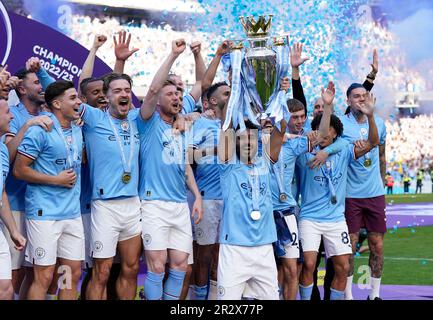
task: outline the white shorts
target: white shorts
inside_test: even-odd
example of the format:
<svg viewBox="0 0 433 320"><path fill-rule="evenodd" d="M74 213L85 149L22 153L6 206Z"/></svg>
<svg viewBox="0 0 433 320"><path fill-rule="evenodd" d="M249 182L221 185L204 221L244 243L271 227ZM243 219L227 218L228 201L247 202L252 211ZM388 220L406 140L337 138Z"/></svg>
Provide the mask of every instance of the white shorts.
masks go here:
<svg viewBox="0 0 433 320"><path fill-rule="evenodd" d="M93 262L90 256L91 228L91 214L83 214L81 215L83 224L85 240L85 256L83 269L92 268L93 266Z"/></svg>
<svg viewBox="0 0 433 320"><path fill-rule="evenodd" d="M292 215L286 216L284 217L290 231L292 235L292 242L288 244L284 247L285 251L286 252L284 256L280 257L281 258L296 259L300 257L299 242L299 235L296 217L293 213Z"/></svg>
<svg viewBox="0 0 433 320"><path fill-rule="evenodd" d="M34 220L26 219L27 237L27 245L25 255L27 261L35 265L44 266L48 266L55 265L57 258L61 258L70 260L79 261L84 260L85 244L84 233L81 215L79 218L55 221L49 220Z"/></svg>
<svg viewBox="0 0 433 320"><path fill-rule="evenodd" d="M0 280L11 280L12 278L11 257L9 246L9 245L2 231L0 229Z"/></svg>
<svg viewBox="0 0 433 320"><path fill-rule="evenodd" d="M141 223L140 202L139 197L128 197L130 198L107 200L94 200L91 204L91 233L90 256L93 258L110 258L115 256L118 242L126 241L141 234Z"/></svg>
<svg viewBox="0 0 433 320"><path fill-rule="evenodd" d="M300 243L304 252L313 251L318 252L321 240L323 238L326 256L329 257L348 254L352 254L352 249L346 221L322 223L305 220L299 222Z"/></svg>
<svg viewBox="0 0 433 320"><path fill-rule="evenodd" d="M279 298L277 275L277 269L272 244L265 245L254 247L249 247L220 244L219 256L218 273L217 277L218 281L218 300L240 300L247 286L249 287L248 297L263 300L278 300Z"/></svg>
<svg viewBox="0 0 433 320"><path fill-rule="evenodd" d="M142 237L145 250L160 250L175 249L192 255L192 233L190 216L190 212L187 203L182 203L154 200L141 202L142 220Z"/></svg>
<svg viewBox="0 0 433 320"><path fill-rule="evenodd" d="M20 251L15 249L13 241L11 240L9 232L5 225L0 221L0 225L5 237L10 249L12 268L12 270L17 270L21 268L25 263L25 250ZM20 211L12 211L12 215L15 221L18 231L26 238L26 227L25 223L26 219L25 213Z"/></svg>
<svg viewBox="0 0 433 320"><path fill-rule="evenodd" d="M198 245L210 245L218 243L220 224L222 214L223 206L223 200L203 200L203 208L205 213L202 219L198 225L194 225L195 229L195 234Z"/></svg>

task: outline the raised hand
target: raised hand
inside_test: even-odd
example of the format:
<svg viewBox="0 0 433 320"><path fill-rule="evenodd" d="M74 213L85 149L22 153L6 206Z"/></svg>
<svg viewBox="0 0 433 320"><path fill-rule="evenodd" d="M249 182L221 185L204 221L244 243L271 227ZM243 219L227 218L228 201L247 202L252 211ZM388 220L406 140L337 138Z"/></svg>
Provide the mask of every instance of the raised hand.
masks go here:
<svg viewBox="0 0 433 320"><path fill-rule="evenodd" d="M376 102L376 98L371 92L367 92L366 95L365 99L365 103L358 104L358 106L360 110L364 115L368 116L372 116L374 113L375 106Z"/></svg>
<svg viewBox="0 0 433 320"><path fill-rule="evenodd" d="M97 34L94 39L93 46L94 49L98 49L107 41L107 37L105 35Z"/></svg>
<svg viewBox="0 0 433 320"><path fill-rule="evenodd" d="M217 49L216 54L216 55L221 56L222 56L230 52L230 50L231 42L228 40L224 40Z"/></svg>
<svg viewBox="0 0 433 320"><path fill-rule="evenodd" d="M15 90L22 81L22 80L15 76L12 76L7 80L6 85L10 90L14 89Z"/></svg>
<svg viewBox="0 0 433 320"><path fill-rule="evenodd" d="M61 171L57 177L57 183L55 183L59 186L67 188L73 188L74 185L77 179L77 176L74 170L72 169Z"/></svg>
<svg viewBox="0 0 433 320"><path fill-rule="evenodd" d="M310 59L307 57L302 58L302 53L303 47L302 43L295 43L293 46L293 50L290 46L289 48L290 52L290 63L292 67L293 68L297 68L301 65L306 61Z"/></svg>
<svg viewBox="0 0 433 320"><path fill-rule="evenodd" d="M126 37L127 32L123 30L119 32L118 36L118 40L117 41L115 36L113 36L114 43L115 55L117 60L125 61L133 54L139 50L138 48L133 48L131 49L129 48L131 39L131 34L128 34L128 37Z"/></svg>
<svg viewBox="0 0 433 320"><path fill-rule="evenodd" d="M41 62L39 58L35 57L32 57L28 59L26 63L26 69L31 72L37 73L40 70L41 66Z"/></svg>
<svg viewBox="0 0 433 320"><path fill-rule="evenodd" d="M333 82L331 80L328 84L327 88L322 88L321 96L323 101L324 101L325 106L328 105L328 106L332 105L335 95L335 87Z"/></svg>
<svg viewBox="0 0 433 320"><path fill-rule="evenodd" d="M193 42L190 46L190 48L193 54L196 55L200 54L201 50L201 42L197 41Z"/></svg>
<svg viewBox="0 0 433 320"><path fill-rule="evenodd" d="M378 54L377 49L374 49L373 52L373 63L371 65L372 69L372 73L377 74L378 72L379 63L378 60Z"/></svg>
<svg viewBox="0 0 433 320"><path fill-rule="evenodd" d="M185 51L186 47L186 43L184 39L178 39L173 41L172 42L172 53L176 56L178 56Z"/></svg>
<svg viewBox="0 0 433 320"><path fill-rule="evenodd" d="M8 66L9 65L5 65L3 69L0 72L0 87L3 88L6 86L7 82L11 75L7 70Z"/></svg>

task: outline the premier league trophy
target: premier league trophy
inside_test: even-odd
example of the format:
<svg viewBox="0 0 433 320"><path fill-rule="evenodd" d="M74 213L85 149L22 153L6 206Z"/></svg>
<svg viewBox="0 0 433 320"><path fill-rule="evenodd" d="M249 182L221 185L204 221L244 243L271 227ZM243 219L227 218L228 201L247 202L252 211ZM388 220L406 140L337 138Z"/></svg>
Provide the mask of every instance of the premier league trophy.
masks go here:
<svg viewBox="0 0 433 320"><path fill-rule="evenodd" d="M280 90L280 79L288 75L289 61L289 45L287 36L274 37L272 42L269 35L272 19L272 14L267 17L260 15L257 21L252 16L245 18L239 17L247 37L248 46L244 47L245 40L234 41L231 47L230 60L230 65L232 72L232 91L228 106L226 119L222 129L227 130L231 120L234 127L240 126L241 130L245 129L244 122L244 116L258 126L260 120L270 118L277 126L283 118L288 119L289 113L286 105L285 92Z"/></svg>

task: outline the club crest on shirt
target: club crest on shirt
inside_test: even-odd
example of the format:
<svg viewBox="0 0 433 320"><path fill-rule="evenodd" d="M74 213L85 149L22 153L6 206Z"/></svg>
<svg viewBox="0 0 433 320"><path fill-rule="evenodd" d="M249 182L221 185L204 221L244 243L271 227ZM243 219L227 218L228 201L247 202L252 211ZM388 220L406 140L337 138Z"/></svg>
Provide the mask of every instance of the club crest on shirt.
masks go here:
<svg viewBox="0 0 433 320"><path fill-rule="evenodd" d="M241 183L241 187L244 191L245 194L247 198L252 199L252 188L250 184L248 183ZM266 183L262 182L260 185L260 193L263 197L265 195L267 186Z"/></svg>

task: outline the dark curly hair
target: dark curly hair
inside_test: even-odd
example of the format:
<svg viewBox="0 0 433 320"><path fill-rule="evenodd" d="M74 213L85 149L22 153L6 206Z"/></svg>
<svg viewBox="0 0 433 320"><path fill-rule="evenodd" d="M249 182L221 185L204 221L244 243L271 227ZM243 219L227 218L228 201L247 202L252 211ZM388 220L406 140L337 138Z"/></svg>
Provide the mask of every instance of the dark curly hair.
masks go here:
<svg viewBox="0 0 433 320"><path fill-rule="evenodd" d="M333 114L331 114L330 122L330 126L333 127L337 134L337 137L340 137L343 133L344 128L342 123L338 117ZM311 126L312 130L318 130L319 128L322 117L322 114L319 114L315 116L311 123Z"/></svg>

